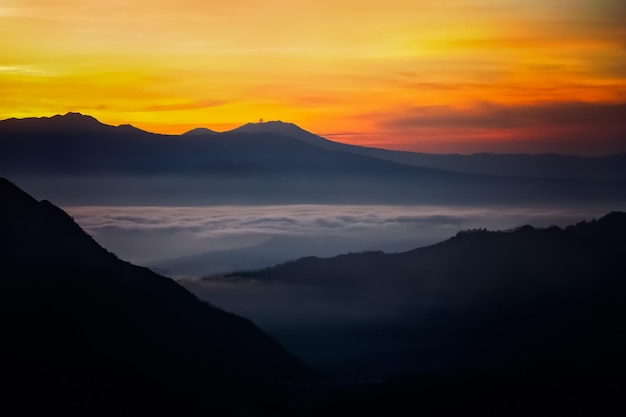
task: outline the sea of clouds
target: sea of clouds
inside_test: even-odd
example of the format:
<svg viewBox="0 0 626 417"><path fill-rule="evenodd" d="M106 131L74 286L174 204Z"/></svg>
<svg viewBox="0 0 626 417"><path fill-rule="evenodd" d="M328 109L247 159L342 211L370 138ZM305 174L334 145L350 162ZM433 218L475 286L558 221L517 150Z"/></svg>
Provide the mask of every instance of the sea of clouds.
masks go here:
<svg viewBox="0 0 626 417"><path fill-rule="evenodd" d="M355 242L354 250L379 249L388 251L406 250L447 239L460 230L473 228L508 229L528 224L539 227L569 224L600 217L606 212L590 209L479 207L354 205L282 205L278 206L133 207L115 206L73 206L64 208L76 221L102 245L124 259L141 264L153 261L199 253L255 246L278 236L309 238L340 237L344 243L342 250L349 249L350 242Z"/></svg>

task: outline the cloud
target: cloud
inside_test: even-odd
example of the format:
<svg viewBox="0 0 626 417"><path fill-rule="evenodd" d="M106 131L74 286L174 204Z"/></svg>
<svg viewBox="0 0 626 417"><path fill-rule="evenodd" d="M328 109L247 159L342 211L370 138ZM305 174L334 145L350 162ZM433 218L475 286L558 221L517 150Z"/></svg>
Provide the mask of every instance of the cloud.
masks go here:
<svg viewBox="0 0 626 417"><path fill-rule="evenodd" d="M510 228L530 223L540 226L569 223L601 216L602 212L579 210L516 209L419 206L297 205L280 206L153 207L64 207L74 217L75 221L104 246L124 259L139 263L197 253L254 246L276 236L326 238L330 241L338 237L358 243L360 248L406 250L425 244L440 241L452 236L460 229L483 227L495 229Z"/></svg>
<svg viewBox="0 0 626 417"><path fill-rule="evenodd" d="M626 131L622 122L626 119L626 104L622 103L618 104L574 102L558 102L529 105L507 105L492 103L480 103L471 108L463 108L448 106L432 106L414 107L407 110L403 115L392 116L381 122L382 126L388 128L428 128L435 127L461 129L473 128L494 129L508 129L551 126L594 127L619 126Z"/></svg>
<svg viewBox="0 0 626 417"><path fill-rule="evenodd" d="M473 153L477 152L534 153L552 152L585 155L605 155L626 152L626 103L591 103L571 101L567 102L546 102L534 104L500 104L489 102L476 103L472 106L423 106L407 108L394 114L370 115L366 117L377 119L379 128L385 129L398 145L385 144L387 148L404 149L426 152Z"/></svg>
<svg viewBox="0 0 626 417"><path fill-rule="evenodd" d="M32 76L51 77L61 75L58 71L54 70L49 67L30 65L0 65L0 74Z"/></svg>
<svg viewBox="0 0 626 417"><path fill-rule="evenodd" d="M174 111L189 110L209 108L218 107L222 106L228 103L228 101L220 100L201 100L197 101L191 101L179 103L171 104L165 104L151 105L143 108L142 111Z"/></svg>

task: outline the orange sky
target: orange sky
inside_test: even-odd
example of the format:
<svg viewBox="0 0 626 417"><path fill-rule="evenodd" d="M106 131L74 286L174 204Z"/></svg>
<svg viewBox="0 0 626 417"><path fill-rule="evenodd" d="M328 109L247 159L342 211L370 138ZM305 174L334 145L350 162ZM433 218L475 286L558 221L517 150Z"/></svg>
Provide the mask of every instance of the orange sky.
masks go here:
<svg viewBox="0 0 626 417"><path fill-rule="evenodd" d="M154 132L180 133L199 125L222 131L257 119L290 121L316 133L345 142L431 152L521 151L596 154L626 151L626 1L614 0L267 0L262 2L199 0L0 0L0 118L50 115L78 110L109 124L129 123Z"/></svg>

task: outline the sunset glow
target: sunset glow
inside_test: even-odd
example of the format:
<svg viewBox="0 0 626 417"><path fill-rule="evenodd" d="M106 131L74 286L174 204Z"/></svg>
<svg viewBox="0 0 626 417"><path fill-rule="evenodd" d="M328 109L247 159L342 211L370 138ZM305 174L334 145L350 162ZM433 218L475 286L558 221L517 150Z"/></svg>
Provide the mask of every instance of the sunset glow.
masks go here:
<svg viewBox="0 0 626 417"><path fill-rule="evenodd" d="M0 0L0 118L45 116L77 110L110 124L130 123L148 131L177 134L198 126L224 130L261 119L290 121L318 134L347 143L430 152L534 152L557 151L565 153L602 154L626 151L626 3L621 0L386 0L269 0L264 2L197 0L111 0L106 2L69 0Z"/></svg>

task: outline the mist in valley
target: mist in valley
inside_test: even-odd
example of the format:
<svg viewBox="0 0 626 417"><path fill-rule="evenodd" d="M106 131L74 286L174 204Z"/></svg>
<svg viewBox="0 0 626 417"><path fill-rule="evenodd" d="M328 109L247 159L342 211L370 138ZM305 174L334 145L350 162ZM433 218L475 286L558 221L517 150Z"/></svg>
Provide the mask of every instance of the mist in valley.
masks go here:
<svg viewBox="0 0 626 417"><path fill-rule="evenodd" d="M98 241L122 257L172 277L199 297L227 311L248 317L318 371L336 376L382 378L404 373L439 371L489 356L489 349L472 345L468 335L493 322L495 309L502 320L520 314L489 299L478 311L475 289L493 285L479 281L451 282L446 274L427 284L415 273L403 283L397 279L404 275L393 268L403 264L403 252L449 240L460 231L481 229L514 231L529 223L535 227L565 226L602 217L606 212L600 208L575 209L547 207L542 208L442 206L340 205L306 205L169 207L165 206L69 206L65 210ZM268 280L248 275L247 271L259 270L303 257L312 267L301 267L280 279ZM445 262L432 266L432 271L459 268L459 277L465 274L459 259L449 256ZM363 261L350 261L345 268L335 262L337 255L350 253ZM388 269L378 273L383 252L394 254ZM315 262L325 257L334 266L317 271ZM474 324L465 330L456 328L460 316ZM492 261L489 253L481 253L474 262L488 264ZM446 342L452 334L465 342ZM501 282L509 280L508 274L500 273ZM534 311L527 305L521 305L521 311ZM525 248L516 255L522 256L531 249ZM531 286L533 295L542 292ZM421 274L430 275L428 267ZM313 279L304 277L310 272ZM501 295L507 291L495 290Z"/></svg>
<svg viewBox="0 0 626 417"><path fill-rule="evenodd" d="M342 253L375 250L390 252L404 251L439 242L464 229L485 228L492 230L511 229L527 224L543 227L554 225L563 226L586 219L598 218L607 212L605 208L591 205L574 209L565 207L516 207L498 206L366 205L292 204L263 206L248 205L186 206L62 206L71 216L103 246L129 261L166 270L172 278L197 278L213 274L261 268L305 256L334 256Z"/></svg>

